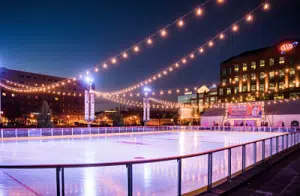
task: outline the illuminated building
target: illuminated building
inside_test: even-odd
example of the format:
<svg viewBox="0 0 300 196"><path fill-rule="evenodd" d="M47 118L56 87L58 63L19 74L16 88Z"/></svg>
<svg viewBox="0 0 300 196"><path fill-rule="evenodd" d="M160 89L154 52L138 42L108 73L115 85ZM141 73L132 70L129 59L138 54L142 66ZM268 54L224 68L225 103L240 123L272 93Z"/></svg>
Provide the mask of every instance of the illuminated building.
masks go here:
<svg viewBox="0 0 300 196"><path fill-rule="evenodd" d="M43 100L47 101L52 111L52 119L55 124L74 124L74 122L83 122L84 114L84 90L88 87L82 81L71 81L64 84L49 90L31 93L30 92L22 93L14 92L6 90L2 87L1 92L1 105L4 118L8 118L12 121L16 121L22 125L29 124L36 124L36 120L42 105ZM9 69L2 67L0 69L0 74L1 82L5 84L5 80L13 81L22 85L26 85L41 88L46 85L54 83L59 81L66 80L65 78L27 72Z"/></svg>
<svg viewBox="0 0 300 196"><path fill-rule="evenodd" d="M274 100L300 97L299 87L300 57L300 49L297 41L293 40L294 41L285 41L272 47L268 47L245 52L241 54L228 59L221 63L220 68L220 82L218 90L218 98L223 102L267 100Z"/></svg>

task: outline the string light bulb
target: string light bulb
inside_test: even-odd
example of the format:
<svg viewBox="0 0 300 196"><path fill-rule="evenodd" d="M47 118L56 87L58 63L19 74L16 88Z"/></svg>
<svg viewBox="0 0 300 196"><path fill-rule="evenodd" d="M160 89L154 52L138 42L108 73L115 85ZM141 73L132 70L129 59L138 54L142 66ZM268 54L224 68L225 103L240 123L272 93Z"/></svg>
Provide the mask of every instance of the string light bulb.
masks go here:
<svg viewBox="0 0 300 196"><path fill-rule="evenodd" d="M223 40L225 36L224 35L222 32L219 36L219 39L222 40Z"/></svg>
<svg viewBox="0 0 300 196"><path fill-rule="evenodd" d="M162 37L166 37L167 33L167 32L164 28L163 31L162 29L160 33Z"/></svg>
<svg viewBox="0 0 300 196"><path fill-rule="evenodd" d="M112 58L111 61L112 64L116 64L117 62L116 58Z"/></svg>
<svg viewBox="0 0 300 196"><path fill-rule="evenodd" d="M235 23L232 28L232 29L234 32L238 31L238 27Z"/></svg>
<svg viewBox="0 0 300 196"><path fill-rule="evenodd" d="M195 55L194 57L194 54L190 54L190 58L193 59L194 59Z"/></svg>
<svg viewBox="0 0 300 196"><path fill-rule="evenodd" d="M196 11L196 15L199 16L203 15L203 10L201 8L197 8Z"/></svg>
<svg viewBox="0 0 300 196"><path fill-rule="evenodd" d="M125 52L122 54L123 58L127 58L128 56L129 55Z"/></svg>
<svg viewBox="0 0 300 196"><path fill-rule="evenodd" d="M140 50L138 46L135 46L134 49L135 52L139 52L139 50Z"/></svg>
<svg viewBox="0 0 300 196"><path fill-rule="evenodd" d="M219 4L223 4L224 2L224 0L217 0L218 5Z"/></svg>
<svg viewBox="0 0 300 196"><path fill-rule="evenodd" d="M152 44L152 39L150 38L147 39L147 44L150 45Z"/></svg>
<svg viewBox="0 0 300 196"><path fill-rule="evenodd" d="M100 71L99 70L96 66L95 71L96 72Z"/></svg>
<svg viewBox="0 0 300 196"><path fill-rule="evenodd" d="M182 19L180 19L177 23L177 24L179 27L183 27L184 25L184 23Z"/></svg>
<svg viewBox="0 0 300 196"><path fill-rule="evenodd" d="M249 23L250 22L253 20L253 16L250 14L248 14L246 19Z"/></svg>
<svg viewBox="0 0 300 196"><path fill-rule="evenodd" d="M270 4L267 2L265 2L263 6L264 11L265 10L269 10L270 8Z"/></svg>
<svg viewBox="0 0 300 196"><path fill-rule="evenodd" d="M187 63L187 61L184 57L184 59L182 59L182 63L185 64Z"/></svg>
<svg viewBox="0 0 300 196"><path fill-rule="evenodd" d="M101 66L105 69L107 68L107 64L105 63Z"/></svg>
<svg viewBox="0 0 300 196"><path fill-rule="evenodd" d="M204 49L201 47L199 50L200 53L204 53Z"/></svg>
<svg viewBox="0 0 300 196"><path fill-rule="evenodd" d="M214 42L212 41L210 41L209 44L210 47L214 46Z"/></svg>

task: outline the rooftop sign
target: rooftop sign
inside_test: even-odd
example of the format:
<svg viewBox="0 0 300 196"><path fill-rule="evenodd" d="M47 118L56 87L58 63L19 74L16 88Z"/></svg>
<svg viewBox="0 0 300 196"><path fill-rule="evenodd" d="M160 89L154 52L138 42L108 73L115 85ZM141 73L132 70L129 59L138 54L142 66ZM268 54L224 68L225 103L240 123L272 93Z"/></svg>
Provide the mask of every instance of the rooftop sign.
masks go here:
<svg viewBox="0 0 300 196"><path fill-rule="evenodd" d="M292 50L298 45L298 42L286 42L288 43L284 43L279 46L281 53L283 54Z"/></svg>

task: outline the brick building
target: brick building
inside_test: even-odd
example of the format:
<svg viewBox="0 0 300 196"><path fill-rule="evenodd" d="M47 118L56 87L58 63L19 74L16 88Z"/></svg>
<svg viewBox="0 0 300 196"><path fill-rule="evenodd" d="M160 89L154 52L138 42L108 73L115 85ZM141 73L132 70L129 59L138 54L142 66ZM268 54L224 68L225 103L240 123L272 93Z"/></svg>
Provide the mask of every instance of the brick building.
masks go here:
<svg viewBox="0 0 300 196"><path fill-rule="evenodd" d="M291 98L296 97L300 97L299 79L300 75L300 47L297 41L293 40L291 41L285 41L274 46L248 51L228 59L221 63L220 68L220 82L218 90L218 98L220 102L248 101L265 100L274 100Z"/></svg>
<svg viewBox="0 0 300 196"><path fill-rule="evenodd" d="M52 111L52 119L55 124L74 124L74 122L83 122L84 114L84 90L89 87L81 81L72 81L72 82L58 88L55 88L55 92L48 93L44 92L26 93L17 93L9 91L3 88L1 90L1 107L3 112L2 117L3 120L17 121L20 125L28 125L36 123L36 118L41 108L43 100L47 101ZM64 78L27 72L9 69L2 67L0 69L0 77L3 83L3 78L4 79L22 84L31 86L40 87L66 79Z"/></svg>

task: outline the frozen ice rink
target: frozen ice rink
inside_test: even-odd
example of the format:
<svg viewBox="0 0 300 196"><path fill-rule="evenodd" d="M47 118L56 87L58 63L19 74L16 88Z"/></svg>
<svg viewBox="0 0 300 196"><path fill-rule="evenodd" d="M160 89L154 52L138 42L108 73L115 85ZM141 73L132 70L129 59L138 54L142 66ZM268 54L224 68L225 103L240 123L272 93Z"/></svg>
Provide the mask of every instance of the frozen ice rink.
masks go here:
<svg viewBox="0 0 300 196"><path fill-rule="evenodd" d="M113 136L97 136L77 138L70 138L50 139L46 137L38 140L17 140L1 141L0 156L0 164L6 165L22 164L26 165L33 164L98 163L103 162L124 161L157 158L196 153L224 147L274 136L281 133L249 132L228 132L190 131L188 132L166 132L151 134L137 134ZM100 195L127 195L127 171L125 166L113 166L115 167L83 168L65 168L65 195L83 195L87 196ZM9 195L56 195L55 169L0 169L0 196ZM176 195L177 187L177 160L173 161L133 165L133 189L134 195ZM182 192L186 193L207 185L207 155L199 157L190 158L182 160ZM213 153L213 182L227 176L227 152ZM232 173L241 169L241 147L232 150ZM253 153L252 145L247 145L246 166L253 164ZM261 143L257 143L257 161L261 160ZM270 143L266 141L266 156L270 156ZM275 151L275 142L273 142L273 154Z"/></svg>

